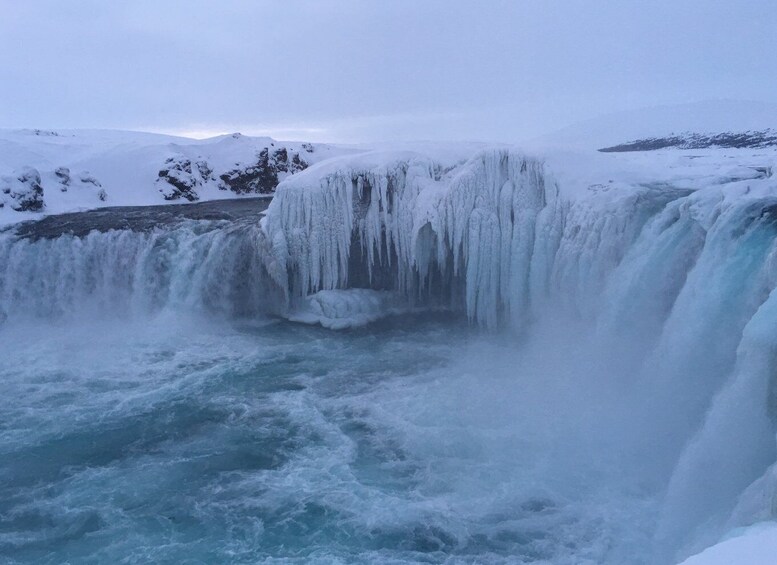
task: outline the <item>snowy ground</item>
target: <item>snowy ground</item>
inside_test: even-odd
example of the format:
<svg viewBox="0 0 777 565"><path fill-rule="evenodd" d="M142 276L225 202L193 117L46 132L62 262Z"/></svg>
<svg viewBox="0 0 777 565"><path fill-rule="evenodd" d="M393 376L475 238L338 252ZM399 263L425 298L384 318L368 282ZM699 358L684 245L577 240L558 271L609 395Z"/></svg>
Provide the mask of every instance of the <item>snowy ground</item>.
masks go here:
<svg viewBox="0 0 777 565"><path fill-rule="evenodd" d="M282 169L296 170L295 157L306 166L353 150L325 145L299 142L279 142L269 138L251 137L235 134L200 140L140 132L88 130L0 130L0 205L0 224L6 224L53 214L109 206L146 205L188 201L187 196L175 193L175 187L165 179L171 179L194 191L198 200L233 198L243 196L220 178L231 173L245 174L263 189L266 173L272 178L270 184L279 182L291 173ZM16 212L13 194L30 189L17 178L26 170L37 171L43 191L41 210ZM279 168L276 156L286 158ZM264 163L261 155L266 149L267 155Z"/></svg>
<svg viewBox="0 0 777 565"><path fill-rule="evenodd" d="M728 537L717 544L683 561L681 565L731 565L735 564L750 565L773 565L777 560L777 522L763 522L750 527L732 532Z"/></svg>

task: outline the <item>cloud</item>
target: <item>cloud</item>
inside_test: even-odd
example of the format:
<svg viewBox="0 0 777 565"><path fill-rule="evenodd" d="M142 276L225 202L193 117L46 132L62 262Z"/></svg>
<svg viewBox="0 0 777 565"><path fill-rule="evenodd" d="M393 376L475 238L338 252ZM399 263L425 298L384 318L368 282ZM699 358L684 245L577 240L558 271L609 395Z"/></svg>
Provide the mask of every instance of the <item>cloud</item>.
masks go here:
<svg viewBox="0 0 777 565"><path fill-rule="evenodd" d="M265 132L286 137L327 136L336 141L425 138L513 140L607 111L714 98L777 100L777 52L772 46L777 3L761 0L736 5L722 0L655 1L651 3L523 0L480 3L400 0L375 4L353 0L183 2L139 0L127 3L0 0L0 74L5 88L0 89L0 127L93 127L205 132L226 131Z"/></svg>

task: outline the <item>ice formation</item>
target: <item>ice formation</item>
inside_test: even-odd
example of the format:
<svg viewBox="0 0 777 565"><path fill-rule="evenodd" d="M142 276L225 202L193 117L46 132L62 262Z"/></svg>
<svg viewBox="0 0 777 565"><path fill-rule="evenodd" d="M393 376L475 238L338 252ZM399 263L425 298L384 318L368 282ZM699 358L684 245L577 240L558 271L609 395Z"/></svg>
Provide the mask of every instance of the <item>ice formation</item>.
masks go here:
<svg viewBox="0 0 777 565"><path fill-rule="evenodd" d="M574 205L560 195L558 183L539 159L506 149L485 150L463 161L430 158L419 154L376 154L349 160L345 165L316 168L284 183L270 207L264 226L279 265L279 284L290 290L291 300L322 290L355 287L394 289L412 300L448 300L447 306L464 309L471 320L482 326L493 328L501 324L517 327L543 309L553 290L565 290L554 297L585 311L595 311L597 306L589 301L601 290L606 274L616 266L646 221L672 199L687 195L687 191L655 187L626 187L617 198L593 196Z"/></svg>
<svg viewBox="0 0 777 565"><path fill-rule="evenodd" d="M486 151L463 163L448 165L420 155L379 156L373 163L368 158L352 167L336 168L322 175L315 173L287 181L269 210L264 226L288 282L280 281L295 296L305 296L314 292L348 287L355 270L360 284L394 289L412 299L448 294L453 302L461 298L470 318L485 326L496 327L502 309L509 318L517 320L526 313L527 303L522 299L532 284L540 288L548 277L549 258L546 253L560 237L558 226L562 207L554 181L547 179L539 160L503 150Z"/></svg>

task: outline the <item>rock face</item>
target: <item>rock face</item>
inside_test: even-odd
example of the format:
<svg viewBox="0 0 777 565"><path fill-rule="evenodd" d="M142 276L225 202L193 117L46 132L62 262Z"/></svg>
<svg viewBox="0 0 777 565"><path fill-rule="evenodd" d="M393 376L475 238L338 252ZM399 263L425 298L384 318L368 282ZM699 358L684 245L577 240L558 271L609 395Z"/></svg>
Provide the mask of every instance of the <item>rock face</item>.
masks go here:
<svg viewBox="0 0 777 565"><path fill-rule="evenodd" d="M203 160L198 161L193 165L191 160L180 157L171 157L166 160L165 165L158 173L157 185L165 200L175 200L183 198L191 202L199 200L199 196L196 189L206 181L213 180L211 167Z"/></svg>
<svg viewBox="0 0 777 565"><path fill-rule="evenodd" d="M221 182L219 188L241 194L255 193L268 194L273 192L283 176L301 171L308 167L308 163L296 152L290 153L284 146L270 153L270 148L264 148L258 154L256 162L246 167L233 169L219 176ZM306 146L306 151L312 152L312 146L309 150Z"/></svg>
<svg viewBox="0 0 777 565"><path fill-rule="evenodd" d="M70 169L66 167L59 167L55 169L54 174L59 181L61 185L60 190L66 193L71 183L71 178Z"/></svg>
<svg viewBox="0 0 777 565"><path fill-rule="evenodd" d="M201 199L198 189L212 183L220 190L233 192L240 195L247 194L271 194L284 177L301 171L308 167L308 162L300 156L300 152L291 150L286 147L275 147L271 145L258 151L254 160L246 164L236 163L234 167L216 176L214 168L207 159L200 156L195 159L188 158L181 154L168 158L158 173L157 186L165 200L185 199L191 202ZM303 152L312 153L314 148L307 144L302 144Z"/></svg>
<svg viewBox="0 0 777 565"><path fill-rule="evenodd" d="M14 210L22 212L27 211L39 211L43 209L44 205L44 194L40 174L37 169L26 167L17 172L16 177L3 177L0 181L0 194L2 198L0 205L7 204Z"/></svg>

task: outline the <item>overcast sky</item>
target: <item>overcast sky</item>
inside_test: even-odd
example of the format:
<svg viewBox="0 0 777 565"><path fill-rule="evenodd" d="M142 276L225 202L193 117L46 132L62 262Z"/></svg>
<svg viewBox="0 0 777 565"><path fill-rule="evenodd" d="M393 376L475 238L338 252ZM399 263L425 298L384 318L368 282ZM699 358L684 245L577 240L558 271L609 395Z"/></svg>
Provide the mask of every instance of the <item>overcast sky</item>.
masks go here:
<svg viewBox="0 0 777 565"><path fill-rule="evenodd" d="M777 0L524 0L502 1L347 0L271 1L249 0L0 0L0 127L81 128L121 128L205 135L236 131L279 138L345 142L412 139L460 139L514 141L603 113L640 107L723 98L777 102Z"/></svg>

